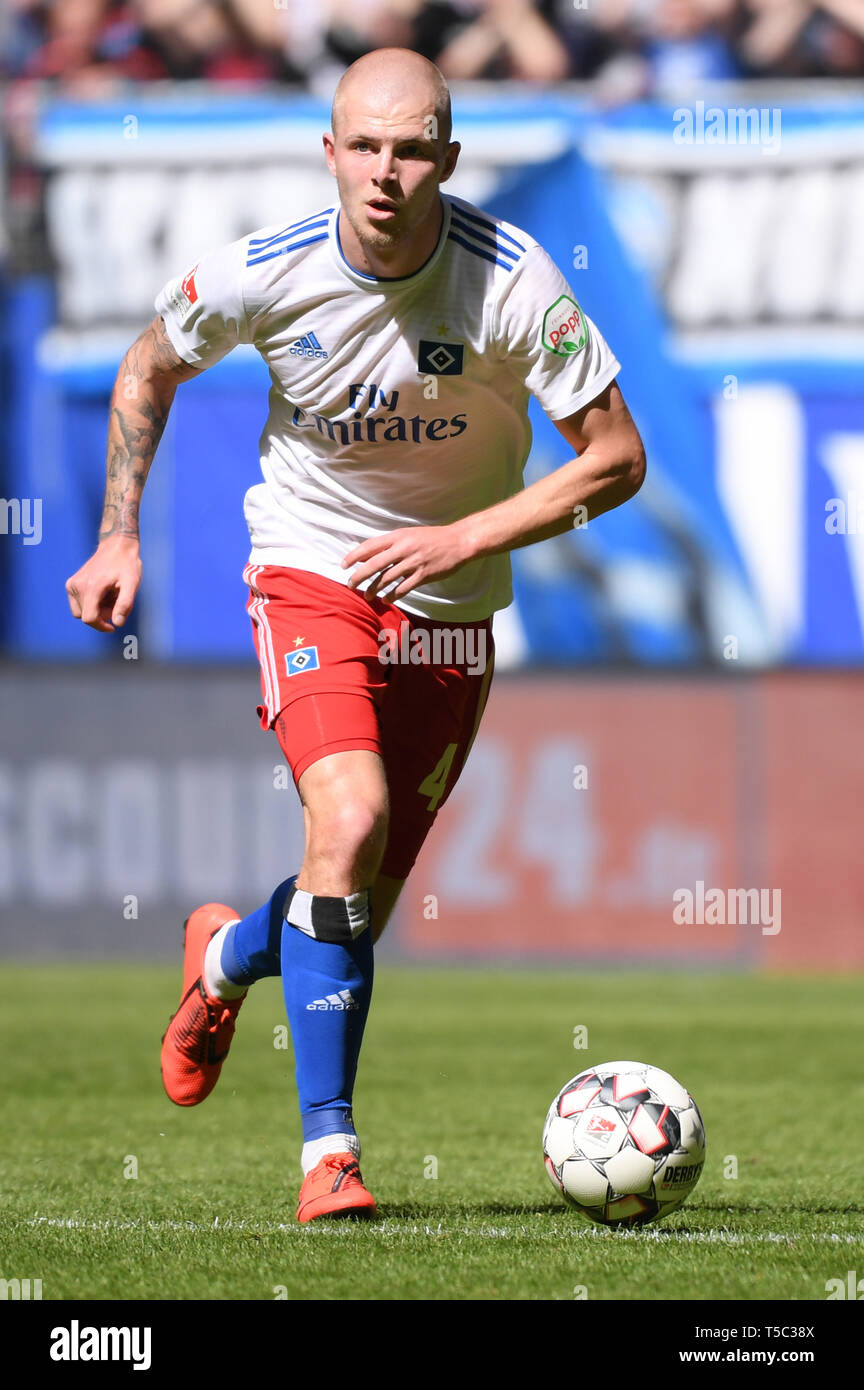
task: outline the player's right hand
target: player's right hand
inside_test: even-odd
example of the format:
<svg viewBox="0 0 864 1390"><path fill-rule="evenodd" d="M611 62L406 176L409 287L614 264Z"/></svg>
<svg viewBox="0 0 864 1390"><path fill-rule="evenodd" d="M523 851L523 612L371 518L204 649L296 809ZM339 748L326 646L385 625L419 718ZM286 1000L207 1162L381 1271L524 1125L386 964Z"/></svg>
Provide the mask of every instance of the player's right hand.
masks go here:
<svg viewBox="0 0 864 1390"><path fill-rule="evenodd" d="M132 537L114 536L101 541L96 551L76 573L68 579L65 586L72 615L97 631L110 632L123 625L132 607L141 580L142 570L138 541Z"/></svg>

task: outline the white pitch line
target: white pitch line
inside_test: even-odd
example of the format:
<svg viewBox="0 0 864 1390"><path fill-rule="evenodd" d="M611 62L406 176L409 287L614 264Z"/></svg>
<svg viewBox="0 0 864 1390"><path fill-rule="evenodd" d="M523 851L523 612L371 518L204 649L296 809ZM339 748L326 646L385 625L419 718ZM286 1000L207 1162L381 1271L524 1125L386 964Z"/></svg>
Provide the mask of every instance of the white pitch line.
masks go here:
<svg viewBox="0 0 864 1390"><path fill-rule="evenodd" d="M864 1234L826 1232L803 1234L787 1234L775 1232L743 1233L722 1228L703 1231L677 1231L665 1228L614 1231L595 1228L535 1232L523 1225L515 1228L429 1226L385 1219L364 1225L363 1230L374 1235L468 1236L486 1239L517 1239L524 1237L559 1241L568 1236L575 1240L595 1239L620 1241L625 1240L731 1245L765 1244L827 1244L864 1245ZM357 1228L340 1223L326 1226L291 1223L233 1221L216 1218L209 1226L190 1221L109 1219L96 1221L38 1215L25 1221L25 1225L96 1231L119 1230L144 1230L152 1232L185 1231L200 1233L215 1230L225 1233L240 1232L251 1234L289 1233L300 1236L345 1235Z"/></svg>

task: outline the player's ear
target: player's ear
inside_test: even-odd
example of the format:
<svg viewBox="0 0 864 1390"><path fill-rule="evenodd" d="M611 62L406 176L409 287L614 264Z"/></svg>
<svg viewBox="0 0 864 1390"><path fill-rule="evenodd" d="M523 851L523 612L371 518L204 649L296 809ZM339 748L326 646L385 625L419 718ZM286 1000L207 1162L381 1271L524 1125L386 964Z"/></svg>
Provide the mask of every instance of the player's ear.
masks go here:
<svg viewBox="0 0 864 1390"><path fill-rule="evenodd" d="M455 169L461 149L461 144L458 142L451 142L448 146L446 151L442 173L439 182L443 183L450 178Z"/></svg>
<svg viewBox="0 0 864 1390"><path fill-rule="evenodd" d="M335 165L335 140L333 135L329 132L323 134L322 139L327 165L331 174L335 176L336 172Z"/></svg>

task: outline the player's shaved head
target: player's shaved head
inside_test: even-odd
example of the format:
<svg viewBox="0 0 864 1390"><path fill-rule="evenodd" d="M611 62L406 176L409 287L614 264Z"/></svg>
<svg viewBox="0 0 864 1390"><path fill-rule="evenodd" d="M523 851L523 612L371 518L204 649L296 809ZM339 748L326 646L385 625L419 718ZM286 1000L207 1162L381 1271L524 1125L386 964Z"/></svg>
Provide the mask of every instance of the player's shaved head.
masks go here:
<svg viewBox="0 0 864 1390"><path fill-rule="evenodd" d="M413 273L431 255L437 243L444 211L439 187L453 174L461 149L452 139L450 97L446 82L436 66L412 50L386 47L369 53L349 67L339 83L333 101L332 132L322 135L328 168L339 184L339 236L342 253L360 273L395 279Z"/></svg>
<svg viewBox="0 0 864 1390"><path fill-rule="evenodd" d="M437 124L430 132L444 147L450 143L452 124L450 93L443 75L433 63L410 49L386 48L370 52L353 63L342 76L334 94L331 116L333 135L343 123L349 108L363 114L372 111L380 114L421 108L427 116L434 115Z"/></svg>

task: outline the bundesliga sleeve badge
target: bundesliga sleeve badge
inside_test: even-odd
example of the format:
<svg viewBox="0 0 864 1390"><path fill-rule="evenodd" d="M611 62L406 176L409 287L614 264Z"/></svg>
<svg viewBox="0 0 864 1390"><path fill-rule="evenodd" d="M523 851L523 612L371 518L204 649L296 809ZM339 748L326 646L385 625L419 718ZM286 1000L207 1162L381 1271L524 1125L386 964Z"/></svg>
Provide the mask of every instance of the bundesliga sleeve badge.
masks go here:
<svg viewBox="0 0 864 1390"><path fill-rule="evenodd" d="M195 278L198 267L197 263L182 279L173 283L167 293L167 301L183 325L193 306L198 300L198 294Z"/></svg>

